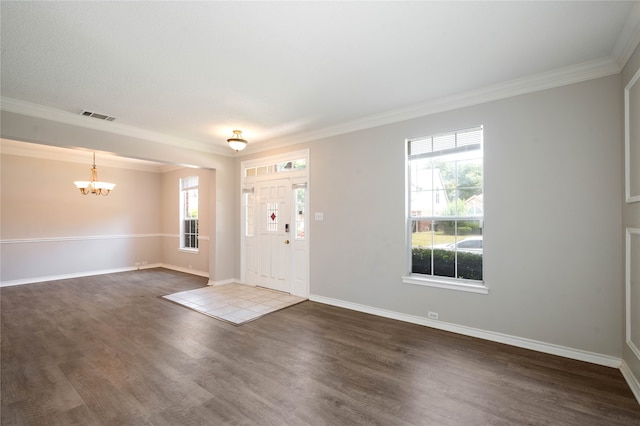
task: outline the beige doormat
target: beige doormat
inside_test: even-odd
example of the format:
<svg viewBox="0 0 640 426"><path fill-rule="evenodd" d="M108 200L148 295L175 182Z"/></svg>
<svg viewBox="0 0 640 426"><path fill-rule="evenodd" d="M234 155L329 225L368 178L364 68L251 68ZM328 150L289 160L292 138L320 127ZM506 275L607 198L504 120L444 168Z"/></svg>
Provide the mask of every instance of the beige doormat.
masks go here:
<svg viewBox="0 0 640 426"><path fill-rule="evenodd" d="M302 302L308 299L265 288L239 284L229 284L220 286L210 286L163 296L163 298L211 317L236 325L240 325L257 319L265 315Z"/></svg>

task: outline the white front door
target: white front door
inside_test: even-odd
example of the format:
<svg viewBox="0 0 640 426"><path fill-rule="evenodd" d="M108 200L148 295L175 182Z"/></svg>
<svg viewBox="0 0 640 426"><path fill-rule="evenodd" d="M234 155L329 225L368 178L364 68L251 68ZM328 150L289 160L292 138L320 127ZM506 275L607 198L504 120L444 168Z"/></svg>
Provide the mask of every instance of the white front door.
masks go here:
<svg viewBox="0 0 640 426"><path fill-rule="evenodd" d="M289 293L291 292L290 274L291 270L291 247L293 226L290 221L292 208L291 203L292 188L290 179L276 179L260 182L256 186L256 197L258 221L257 240L257 285Z"/></svg>

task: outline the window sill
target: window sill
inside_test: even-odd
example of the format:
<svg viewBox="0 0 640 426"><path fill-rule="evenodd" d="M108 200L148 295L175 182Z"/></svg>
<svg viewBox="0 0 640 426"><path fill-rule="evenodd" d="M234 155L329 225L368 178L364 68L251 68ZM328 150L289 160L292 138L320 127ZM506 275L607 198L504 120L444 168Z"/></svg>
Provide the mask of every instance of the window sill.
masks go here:
<svg viewBox="0 0 640 426"><path fill-rule="evenodd" d="M181 252L192 254L199 254L199 249L181 248L179 248L178 251Z"/></svg>
<svg viewBox="0 0 640 426"><path fill-rule="evenodd" d="M405 284L419 285L423 286L447 289L481 294L488 294L490 289L482 284L477 284L455 279L441 279L417 275L403 276L401 281Z"/></svg>

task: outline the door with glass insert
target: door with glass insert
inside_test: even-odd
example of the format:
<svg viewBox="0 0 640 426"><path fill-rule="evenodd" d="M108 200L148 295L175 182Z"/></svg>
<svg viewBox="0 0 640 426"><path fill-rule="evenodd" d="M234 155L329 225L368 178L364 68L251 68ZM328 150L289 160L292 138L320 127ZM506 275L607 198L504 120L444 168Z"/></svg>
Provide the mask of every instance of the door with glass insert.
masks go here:
<svg viewBox="0 0 640 426"><path fill-rule="evenodd" d="M294 235L290 232L293 228L290 219L292 206L290 205L292 187L289 179L279 179L259 183L256 187L258 211L257 254L257 285L285 292L291 292L290 276L291 266L291 243Z"/></svg>

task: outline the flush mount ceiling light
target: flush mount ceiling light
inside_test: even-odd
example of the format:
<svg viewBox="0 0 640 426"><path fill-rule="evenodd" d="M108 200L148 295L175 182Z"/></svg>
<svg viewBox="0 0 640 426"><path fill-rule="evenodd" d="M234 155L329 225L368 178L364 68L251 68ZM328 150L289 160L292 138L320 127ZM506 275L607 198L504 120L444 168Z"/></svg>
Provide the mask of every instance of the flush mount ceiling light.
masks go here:
<svg viewBox="0 0 640 426"><path fill-rule="evenodd" d="M246 146L248 143L246 140L242 139L242 131L238 130L233 130L233 137L229 139L227 139L229 146L237 152L243 150Z"/></svg>
<svg viewBox="0 0 640 426"><path fill-rule="evenodd" d="M98 181L97 170L95 162L95 153L93 153L93 165L91 171L91 181L75 181L74 183L83 195L87 195L90 194L107 196L110 192L116 185L112 183L102 182Z"/></svg>

